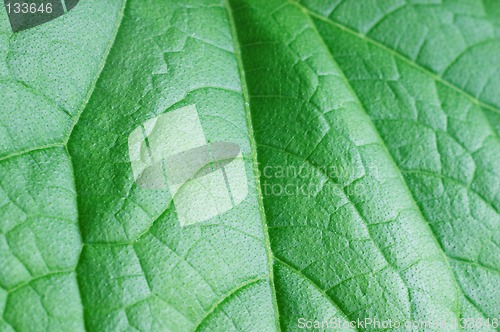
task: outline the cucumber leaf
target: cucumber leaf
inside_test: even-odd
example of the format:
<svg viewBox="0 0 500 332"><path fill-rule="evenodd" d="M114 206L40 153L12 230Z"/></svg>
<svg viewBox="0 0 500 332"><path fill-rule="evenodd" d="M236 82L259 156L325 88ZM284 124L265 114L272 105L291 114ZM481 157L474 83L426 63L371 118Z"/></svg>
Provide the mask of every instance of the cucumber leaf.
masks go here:
<svg viewBox="0 0 500 332"><path fill-rule="evenodd" d="M213 0L168 1L143 0L83 0L67 14L29 30L12 33L4 5L0 4L0 310L0 331L270 331L336 327L340 330L383 330L374 322L431 323L427 330L472 331L471 322L489 322L482 330L498 330L492 323L500 317L500 75L500 11L496 1L431 1ZM196 130L161 153L187 157L174 151L198 134L208 156L211 146L237 147L228 161L202 169L195 179L221 172L235 159L241 160L237 181L225 180L230 192L236 183L244 183L245 192L227 209L204 221L187 223L178 203L189 188L151 185L147 177L163 172L160 162L147 175L133 156L137 136L151 132L146 151L153 151L164 121L180 110L196 110ZM188 201L187 214L218 205L218 195Z"/></svg>

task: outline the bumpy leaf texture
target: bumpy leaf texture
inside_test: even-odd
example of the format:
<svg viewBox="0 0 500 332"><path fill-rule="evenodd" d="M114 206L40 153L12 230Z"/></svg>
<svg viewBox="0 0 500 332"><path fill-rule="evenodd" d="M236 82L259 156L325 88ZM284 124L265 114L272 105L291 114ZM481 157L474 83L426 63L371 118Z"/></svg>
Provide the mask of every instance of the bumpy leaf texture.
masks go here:
<svg viewBox="0 0 500 332"><path fill-rule="evenodd" d="M498 319L500 315L500 3L495 0L302 0L82 0L70 13L36 28L12 34L3 3L0 12L0 331L298 331L300 320L337 319L341 322L367 318L405 322L422 320L454 324L465 318ZM135 183L129 160L127 135L147 120L187 105L196 105L206 136L215 141L237 143L243 153L248 181L248 197L235 208L206 222L181 228L168 190L146 190ZM467 331L469 327L450 326L445 329L433 325L426 330ZM374 326L355 327L360 330L377 330Z"/></svg>

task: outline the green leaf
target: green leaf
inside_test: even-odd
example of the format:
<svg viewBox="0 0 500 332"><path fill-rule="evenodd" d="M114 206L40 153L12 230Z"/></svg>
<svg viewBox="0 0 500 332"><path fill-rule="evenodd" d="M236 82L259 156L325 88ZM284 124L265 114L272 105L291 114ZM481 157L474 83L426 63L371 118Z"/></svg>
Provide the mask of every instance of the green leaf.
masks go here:
<svg viewBox="0 0 500 332"><path fill-rule="evenodd" d="M433 322L428 331L467 331L473 328L457 326L466 319L483 323L500 318L500 61L500 10L496 1L435 1L209 0L172 1L136 0L82 0L72 11L42 26L12 34L5 13L0 18L0 317L0 331L292 331L331 320L344 325L342 330L381 330L373 322ZM136 129L157 117L194 104L208 142L232 142L240 147L249 191L244 201L210 220L182 227L174 196L167 187L153 190L138 185L131 162L129 137ZM372 325L357 326L349 321L372 319ZM482 330L498 330L490 325Z"/></svg>

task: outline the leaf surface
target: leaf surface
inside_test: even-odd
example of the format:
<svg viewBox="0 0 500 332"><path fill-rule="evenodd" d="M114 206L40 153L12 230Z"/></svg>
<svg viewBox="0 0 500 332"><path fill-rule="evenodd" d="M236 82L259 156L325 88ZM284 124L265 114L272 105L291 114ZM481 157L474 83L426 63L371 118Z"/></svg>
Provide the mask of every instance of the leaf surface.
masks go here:
<svg viewBox="0 0 500 332"><path fill-rule="evenodd" d="M499 90L500 12L495 1L446 1L442 3L304 0L299 2L278 0L83 1L65 16L33 29L11 34L6 16L0 19L0 116L0 325L0 331L195 331L258 331L297 330L302 319L348 321L367 318L404 322L423 320L457 325L461 318L499 318L500 218L500 109ZM231 142L241 147L249 193L240 205L204 223L181 227L169 190L148 190L136 184L129 159L128 135L151 118L194 104L209 142ZM360 330L375 330L375 326L362 326ZM463 330L450 324L448 331Z"/></svg>

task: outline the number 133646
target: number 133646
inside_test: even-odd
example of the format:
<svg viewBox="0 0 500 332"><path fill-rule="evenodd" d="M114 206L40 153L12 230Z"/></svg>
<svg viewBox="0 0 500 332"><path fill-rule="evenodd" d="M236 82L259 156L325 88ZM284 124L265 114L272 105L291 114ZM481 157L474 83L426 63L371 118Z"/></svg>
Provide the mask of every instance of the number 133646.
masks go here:
<svg viewBox="0 0 500 332"><path fill-rule="evenodd" d="M7 3L6 5L6 9L9 14L13 13L16 14L27 14L44 13L48 13L48 14L52 13L52 4L50 3L43 4L31 3L19 3L15 2L17 3Z"/></svg>

